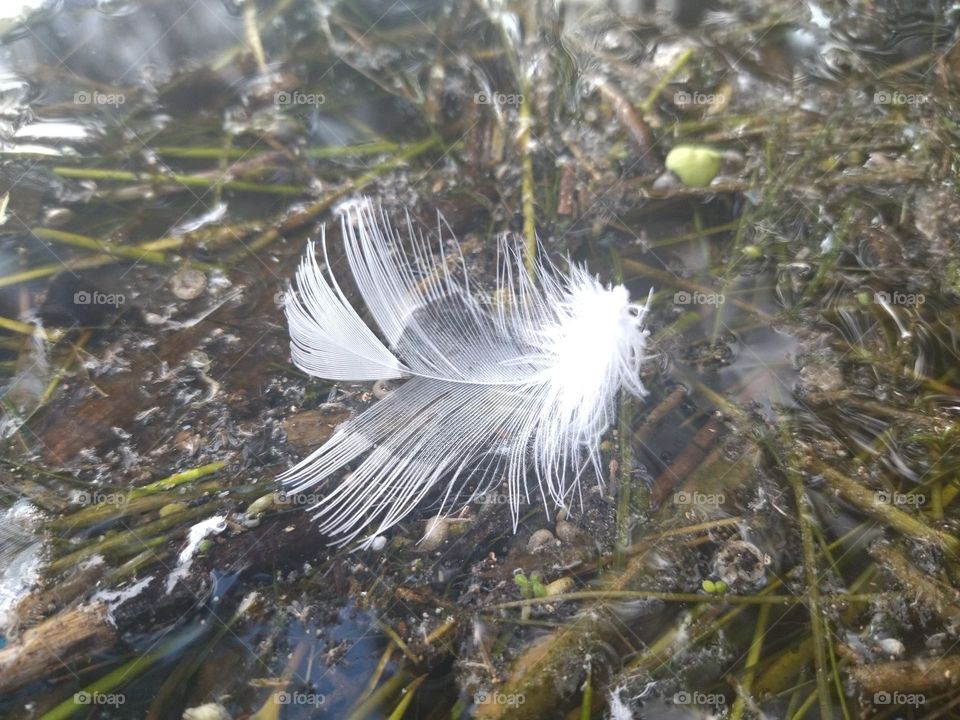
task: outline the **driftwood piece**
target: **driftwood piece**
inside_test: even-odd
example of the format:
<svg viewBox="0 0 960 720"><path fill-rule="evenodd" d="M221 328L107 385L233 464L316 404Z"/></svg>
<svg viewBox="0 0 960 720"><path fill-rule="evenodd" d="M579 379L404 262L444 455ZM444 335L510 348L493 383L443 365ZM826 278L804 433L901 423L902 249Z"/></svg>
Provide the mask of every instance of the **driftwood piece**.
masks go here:
<svg viewBox="0 0 960 720"><path fill-rule="evenodd" d="M0 651L0 693L6 693L40 679L53 676L67 664L82 662L112 647L117 640L116 632L107 619L107 607L101 602L68 610L50 618L24 632L18 642Z"/></svg>
<svg viewBox="0 0 960 720"><path fill-rule="evenodd" d="M893 662L855 666L851 668L851 673L867 694L900 692L905 693L921 693L956 688L960 683L960 655L949 655L940 658Z"/></svg>
<svg viewBox="0 0 960 720"><path fill-rule="evenodd" d="M39 591L18 606L19 622L23 627L49 611L56 613L25 630L0 652L0 697L38 680L52 677L65 667L82 668L107 651L124 648L129 639L151 629L176 623L188 616L203 616L206 600L214 589L213 578L215 568L254 577L301 568L304 562L316 560L320 538L306 513L284 514L265 520L258 526L239 533L226 542L216 542L205 555L196 557L190 572L179 579L169 593L163 591L167 573L159 574L145 590L118 602L113 600L108 605L96 600L57 611L66 602L77 603L82 595L82 584L92 591L105 565L91 565L72 575L57 587ZM100 590L115 590L120 588L108 585Z"/></svg>

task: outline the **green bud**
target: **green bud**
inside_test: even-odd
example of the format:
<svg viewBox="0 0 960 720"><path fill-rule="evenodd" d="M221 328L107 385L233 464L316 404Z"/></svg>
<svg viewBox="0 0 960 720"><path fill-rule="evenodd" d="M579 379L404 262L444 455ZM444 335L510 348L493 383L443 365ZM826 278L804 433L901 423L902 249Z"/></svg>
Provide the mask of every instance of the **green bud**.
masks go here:
<svg viewBox="0 0 960 720"><path fill-rule="evenodd" d="M665 166L677 175L683 183L689 187L705 187L715 178L719 171L722 157L720 153L706 146L678 145L669 152L665 161Z"/></svg>
<svg viewBox="0 0 960 720"><path fill-rule="evenodd" d="M543 582L543 579L540 573L534 572L531 576L531 588L533 597L547 597L547 589Z"/></svg>
<svg viewBox="0 0 960 720"><path fill-rule="evenodd" d="M515 570L513 578L515 583L521 592L521 596L526 599L532 597L530 582L521 570Z"/></svg>

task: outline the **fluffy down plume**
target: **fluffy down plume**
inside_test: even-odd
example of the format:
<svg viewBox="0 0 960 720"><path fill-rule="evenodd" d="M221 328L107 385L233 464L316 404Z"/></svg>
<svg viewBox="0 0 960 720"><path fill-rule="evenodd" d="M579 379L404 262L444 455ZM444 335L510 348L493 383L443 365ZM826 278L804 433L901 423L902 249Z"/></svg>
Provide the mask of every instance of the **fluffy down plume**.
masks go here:
<svg viewBox="0 0 960 720"><path fill-rule="evenodd" d="M343 246L354 280L380 335L363 322L330 270L324 232L322 245L325 273L310 242L285 303L293 362L303 371L325 379L351 381L410 378L382 400L338 428L323 445L280 477L290 493L304 493L350 465L354 467L313 506L322 531L344 545L366 530L366 544L408 515L433 488L439 488L441 511L472 500L507 481L514 531L518 522L521 499L530 502L530 486L536 484L545 504L567 505L585 469L592 466L600 479L599 441L614 419L616 393L622 388L639 397L646 394L639 376L647 333L642 327L648 303L631 303L626 287L605 285L583 267L574 265L564 274L549 262L537 265L534 281L524 267L520 247L501 237L496 292L487 298L471 290L462 256L454 240L448 257L443 240L428 242L407 217L407 247L381 210L365 202L348 204L341 216Z"/></svg>

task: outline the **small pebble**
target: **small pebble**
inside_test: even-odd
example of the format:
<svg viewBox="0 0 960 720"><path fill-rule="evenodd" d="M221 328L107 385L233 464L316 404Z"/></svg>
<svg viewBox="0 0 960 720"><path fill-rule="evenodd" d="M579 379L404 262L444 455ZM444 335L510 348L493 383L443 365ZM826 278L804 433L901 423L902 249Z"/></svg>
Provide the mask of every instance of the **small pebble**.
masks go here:
<svg viewBox="0 0 960 720"><path fill-rule="evenodd" d="M171 280L170 288L175 297L181 300L191 300L200 296L206 288L207 282L205 274L198 270L191 268L183 268L175 274Z"/></svg>
<svg viewBox="0 0 960 720"><path fill-rule="evenodd" d="M223 706L217 703L209 703L185 710L182 716L183 720L231 720L231 715Z"/></svg>
<svg viewBox="0 0 960 720"><path fill-rule="evenodd" d="M569 544L574 544L579 534L577 527L572 523L565 520L561 520L556 523L556 533L557 537L562 543Z"/></svg>
<svg viewBox="0 0 960 720"><path fill-rule="evenodd" d="M58 227L68 223L73 219L74 214L70 209L62 207L55 207L47 210L44 214L43 225L50 227Z"/></svg>
<svg viewBox="0 0 960 720"><path fill-rule="evenodd" d="M381 379L375 382L372 391L375 398L381 400L388 396L393 391L394 386L390 381Z"/></svg>
<svg viewBox="0 0 960 720"><path fill-rule="evenodd" d="M548 529L539 529L532 534L527 544L527 550L530 552L535 552L556 541L555 537Z"/></svg>
<svg viewBox="0 0 960 720"><path fill-rule="evenodd" d="M447 539L449 535L450 527L449 519L441 516L436 516L427 521L425 534L420 543L420 548L428 552L438 549Z"/></svg>
<svg viewBox="0 0 960 720"><path fill-rule="evenodd" d="M546 587L546 596L551 596L560 595L568 592L575 587L575 580L570 577L563 577L549 583Z"/></svg>
<svg viewBox="0 0 960 720"><path fill-rule="evenodd" d="M756 545L742 540L731 540L724 544L717 553L715 564L716 575L730 587L741 588L755 586L765 579L766 571L766 556Z"/></svg>
<svg viewBox="0 0 960 720"><path fill-rule="evenodd" d="M679 187L681 183L678 177L672 171L666 171L656 178L652 185L653 189L658 190L670 190Z"/></svg>
<svg viewBox="0 0 960 720"><path fill-rule="evenodd" d="M893 638L885 638L880 640L879 640L877 644L881 652L891 657L899 657L903 655L905 651L905 646L900 640Z"/></svg>
<svg viewBox="0 0 960 720"><path fill-rule="evenodd" d="M202 438L195 434L185 430L181 430L175 435L174 440L175 447L189 455L194 455L200 448L203 443Z"/></svg>

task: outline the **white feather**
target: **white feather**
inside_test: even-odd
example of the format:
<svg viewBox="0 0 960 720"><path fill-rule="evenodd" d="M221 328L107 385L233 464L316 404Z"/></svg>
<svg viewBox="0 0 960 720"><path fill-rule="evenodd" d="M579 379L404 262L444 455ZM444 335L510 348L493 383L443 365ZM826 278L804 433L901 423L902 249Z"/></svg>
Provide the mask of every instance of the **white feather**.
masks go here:
<svg viewBox="0 0 960 720"><path fill-rule="evenodd" d="M408 251L382 211L365 202L350 204L340 216L345 252L356 286L387 345L361 319L330 272L328 279L318 266L311 243L296 275L296 290L285 298L294 364L309 374L334 380L366 380L411 377L387 397L337 429L329 441L280 477L293 493L305 492L354 462L356 468L314 506L322 530L344 544L366 530L368 543L405 517L436 486L442 487L441 510L484 494L506 478L515 531L521 500L530 501L528 479L534 479L543 499L564 507L585 468L592 466L600 479L599 441L613 421L616 393L622 388L640 397L646 393L639 377L646 337L643 323L648 304L631 303L626 287L605 285L579 265L562 274L553 264L539 263L535 282L524 268L520 249L503 237L498 244L502 261L493 302L473 294L458 245L453 257L445 256L443 240L431 245L406 217ZM323 234L324 259L330 267Z"/></svg>

